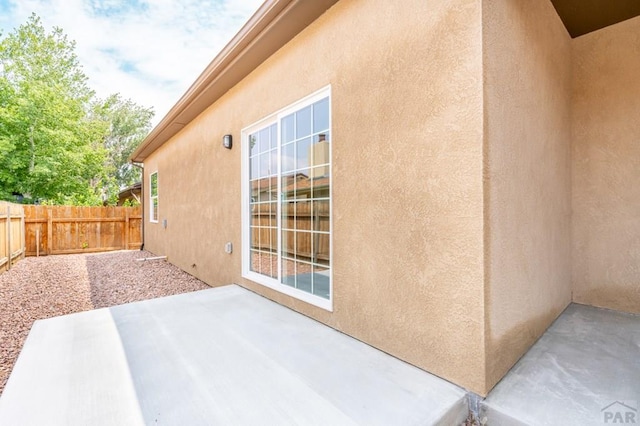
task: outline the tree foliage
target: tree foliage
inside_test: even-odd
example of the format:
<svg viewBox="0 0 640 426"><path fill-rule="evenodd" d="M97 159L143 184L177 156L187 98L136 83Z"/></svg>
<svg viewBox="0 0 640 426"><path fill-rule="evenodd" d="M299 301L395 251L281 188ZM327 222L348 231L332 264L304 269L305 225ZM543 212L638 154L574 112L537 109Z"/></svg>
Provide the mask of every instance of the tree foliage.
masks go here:
<svg viewBox="0 0 640 426"><path fill-rule="evenodd" d="M59 27L47 33L38 17L34 13L25 23L0 40L0 199L11 199L14 194L24 194L32 198L56 204L77 204L92 205L101 204L108 199L114 200L119 186L128 184L136 176L124 164L132 148L149 129L152 112L114 95L103 101L96 100L75 53L75 43L69 40Z"/></svg>
<svg viewBox="0 0 640 426"><path fill-rule="evenodd" d="M151 129L151 123L154 113L152 109L143 107L128 99L123 99L120 94L113 94L103 101L98 108L98 114L101 119L108 124L108 132L104 139L104 145L107 152L107 165L109 174L113 177L113 183L118 190L132 185L141 179L140 170L129 163L128 159L131 154Z"/></svg>

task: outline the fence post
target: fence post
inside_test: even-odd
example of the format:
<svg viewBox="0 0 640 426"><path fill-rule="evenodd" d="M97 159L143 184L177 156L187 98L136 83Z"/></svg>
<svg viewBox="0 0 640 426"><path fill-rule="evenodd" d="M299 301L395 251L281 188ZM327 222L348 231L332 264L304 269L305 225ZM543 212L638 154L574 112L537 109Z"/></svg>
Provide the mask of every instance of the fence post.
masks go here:
<svg viewBox="0 0 640 426"><path fill-rule="evenodd" d="M47 215L47 254L51 256L53 249L53 230L51 212L51 208L47 207L46 211Z"/></svg>
<svg viewBox="0 0 640 426"><path fill-rule="evenodd" d="M22 258L23 260L26 256L26 218L25 214L24 207L22 207L21 216L21 223L22 243Z"/></svg>
<svg viewBox="0 0 640 426"><path fill-rule="evenodd" d="M129 214L130 212L128 207L126 207L125 214L125 223L124 248L125 250L129 250L130 229L130 216Z"/></svg>
<svg viewBox="0 0 640 426"><path fill-rule="evenodd" d="M3 253L6 248L6 235L5 238L0 240L0 260L4 259ZM1 273L7 270L6 264L4 263L3 262L0 266L0 273ZM2 205L4 204L0 203L0 207L4 206ZM1 225L5 226L6 229L6 225ZM0 219L1 221L1 217L0 215ZM1 211L0 214L2 214Z"/></svg>
<svg viewBox="0 0 640 426"><path fill-rule="evenodd" d="M12 241L11 235L12 231L11 220L11 210L10 205L7 205L7 242L8 264L8 269L10 270L12 266L12 244L11 239Z"/></svg>

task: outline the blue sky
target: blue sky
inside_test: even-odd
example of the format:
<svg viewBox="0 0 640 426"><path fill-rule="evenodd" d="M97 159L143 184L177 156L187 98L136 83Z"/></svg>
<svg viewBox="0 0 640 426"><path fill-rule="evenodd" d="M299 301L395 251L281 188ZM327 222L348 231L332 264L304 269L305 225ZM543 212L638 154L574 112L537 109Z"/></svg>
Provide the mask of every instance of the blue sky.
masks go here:
<svg viewBox="0 0 640 426"><path fill-rule="evenodd" d="M0 0L0 29L6 34L26 21L27 17L33 12L40 16L48 31L54 26L61 27L70 38L76 41L76 52L92 87L101 98L117 92L143 106L153 107L156 113L154 124L158 123L208 64L258 8L263 0L132 0L128 1L108 0Z"/></svg>

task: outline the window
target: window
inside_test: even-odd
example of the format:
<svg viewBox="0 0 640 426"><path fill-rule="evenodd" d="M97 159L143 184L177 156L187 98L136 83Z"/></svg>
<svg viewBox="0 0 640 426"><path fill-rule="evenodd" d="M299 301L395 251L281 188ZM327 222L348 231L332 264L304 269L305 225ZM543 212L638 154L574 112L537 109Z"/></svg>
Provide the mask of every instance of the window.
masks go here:
<svg viewBox="0 0 640 426"><path fill-rule="evenodd" d="M158 222L158 174L159 173L155 172L150 175L150 222Z"/></svg>
<svg viewBox="0 0 640 426"><path fill-rule="evenodd" d="M243 276L257 282L326 309L331 309L331 234L330 89L326 88L244 130L243 141Z"/></svg>

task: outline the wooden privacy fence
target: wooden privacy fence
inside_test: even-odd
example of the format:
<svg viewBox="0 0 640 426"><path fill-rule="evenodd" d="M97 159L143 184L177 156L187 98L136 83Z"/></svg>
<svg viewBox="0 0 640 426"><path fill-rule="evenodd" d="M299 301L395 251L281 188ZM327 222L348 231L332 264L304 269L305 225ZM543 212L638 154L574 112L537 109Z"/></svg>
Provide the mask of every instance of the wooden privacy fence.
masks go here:
<svg viewBox="0 0 640 426"><path fill-rule="evenodd" d="M330 257L330 240L329 236L330 226L329 200L313 202L313 212L311 202L299 202L287 204L282 211L282 227L291 231L285 231L282 236L282 253L293 258L301 257L314 262L328 261ZM275 203L256 204L252 211L252 217L251 248L277 253L278 248L277 227L277 216Z"/></svg>
<svg viewBox="0 0 640 426"><path fill-rule="evenodd" d="M23 206L0 201L0 272L10 269L13 264L24 257L25 253L25 220Z"/></svg>
<svg viewBox="0 0 640 426"><path fill-rule="evenodd" d="M28 206L24 205L26 255L31 256L93 252L127 249L139 249L142 241L141 229L142 215L140 206L134 207L82 207L60 206Z"/></svg>

